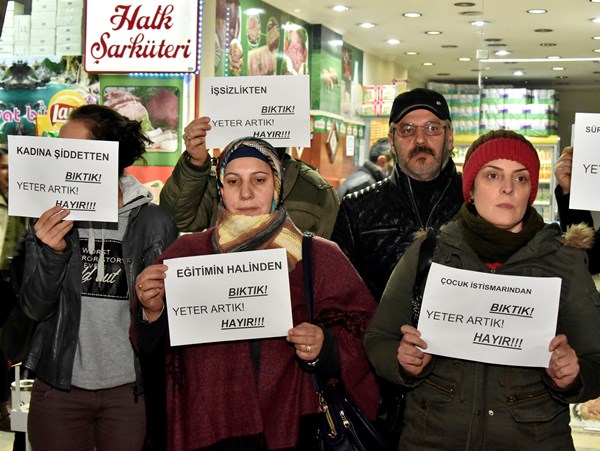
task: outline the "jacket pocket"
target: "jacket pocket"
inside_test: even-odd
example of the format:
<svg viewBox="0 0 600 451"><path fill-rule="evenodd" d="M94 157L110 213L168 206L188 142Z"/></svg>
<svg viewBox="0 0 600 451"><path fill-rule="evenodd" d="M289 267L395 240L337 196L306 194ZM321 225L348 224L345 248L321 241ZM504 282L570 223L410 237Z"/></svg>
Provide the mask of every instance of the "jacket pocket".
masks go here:
<svg viewBox="0 0 600 451"><path fill-rule="evenodd" d="M509 413L516 422L520 423L549 422L560 415L568 411L568 406L555 401L546 390L529 394L520 398L509 399L507 405Z"/></svg>

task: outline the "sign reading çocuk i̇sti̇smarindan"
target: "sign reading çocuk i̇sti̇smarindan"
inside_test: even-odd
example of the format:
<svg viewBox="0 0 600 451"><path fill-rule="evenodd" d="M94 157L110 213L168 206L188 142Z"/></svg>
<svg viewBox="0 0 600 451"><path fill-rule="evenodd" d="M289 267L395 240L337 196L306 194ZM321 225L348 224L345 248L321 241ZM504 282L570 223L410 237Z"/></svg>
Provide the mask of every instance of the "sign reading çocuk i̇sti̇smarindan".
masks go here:
<svg viewBox="0 0 600 451"><path fill-rule="evenodd" d="M285 248L166 259L163 263L168 266L165 282L166 311L168 316L170 340L172 346L191 344L286 336L289 329L293 327L287 258Z"/></svg>
<svg viewBox="0 0 600 451"><path fill-rule="evenodd" d="M548 367L551 354L548 347L556 333L559 299L562 279L555 277L532 277L503 275L458 269L432 263L423 297L418 326L422 338L428 346L425 352L468 360L505 365Z"/></svg>
<svg viewBox="0 0 600 451"><path fill-rule="evenodd" d="M55 205L60 205L65 209L71 210L67 220L80 220L118 222L118 142L8 135L9 157L9 216L37 217Z"/></svg>
<svg viewBox="0 0 600 451"><path fill-rule="evenodd" d="M87 72L116 73L147 72L196 72L198 63L199 5L198 0L172 0L168 2L153 0L140 0L129 2L110 0L86 0L86 21L84 67Z"/></svg>

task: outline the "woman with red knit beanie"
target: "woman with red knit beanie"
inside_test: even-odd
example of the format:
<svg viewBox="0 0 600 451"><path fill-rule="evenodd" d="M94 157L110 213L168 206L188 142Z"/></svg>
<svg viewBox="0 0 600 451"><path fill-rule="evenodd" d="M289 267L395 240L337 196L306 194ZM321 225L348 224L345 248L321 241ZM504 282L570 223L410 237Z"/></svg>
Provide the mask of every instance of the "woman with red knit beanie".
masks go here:
<svg viewBox="0 0 600 451"><path fill-rule="evenodd" d="M368 357L379 375L408 389L399 450L574 450L569 423L569 403L586 401L600 396L600 298L587 269L583 248L589 246L593 230L585 227L575 227L563 237L557 224L547 224L532 206L537 190L540 165L536 150L525 137L509 130L496 130L479 137L467 151L463 173L463 194L465 201L456 218L441 230L435 242L432 261L456 269L513 276L562 278L559 302L556 336L548 343L549 367L501 365L434 355L427 352L427 338L416 328L420 305L414 298L413 289L422 244L426 238L420 238L408 249L392 274L364 341ZM422 296L424 285L419 288Z"/></svg>

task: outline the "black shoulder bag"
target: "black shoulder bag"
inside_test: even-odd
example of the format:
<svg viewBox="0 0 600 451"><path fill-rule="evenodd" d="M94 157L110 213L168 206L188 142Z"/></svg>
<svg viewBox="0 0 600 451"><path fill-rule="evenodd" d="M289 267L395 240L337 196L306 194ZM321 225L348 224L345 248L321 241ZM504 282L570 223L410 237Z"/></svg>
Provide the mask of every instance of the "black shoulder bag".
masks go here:
<svg viewBox="0 0 600 451"><path fill-rule="evenodd" d="M357 406L353 403L340 380L333 383L327 384L322 381L319 374L311 373L315 389L319 397L320 409L318 451L391 451L378 432ZM313 323L313 295L312 272L312 234L305 233L302 244L302 262L304 275L305 293L310 322Z"/></svg>

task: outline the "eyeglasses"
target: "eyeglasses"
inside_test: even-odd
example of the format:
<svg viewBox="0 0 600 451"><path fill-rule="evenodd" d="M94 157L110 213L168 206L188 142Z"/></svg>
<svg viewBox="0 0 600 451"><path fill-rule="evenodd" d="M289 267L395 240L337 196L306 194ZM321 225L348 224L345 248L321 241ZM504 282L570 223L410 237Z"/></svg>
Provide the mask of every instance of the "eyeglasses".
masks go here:
<svg viewBox="0 0 600 451"><path fill-rule="evenodd" d="M425 134L429 136L437 136L441 134L448 126L442 124L437 122L428 122L424 125L404 124L398 124L395 128L396 133L401 137L410 137L416 134L418 128L422 128Z"/></svg>

